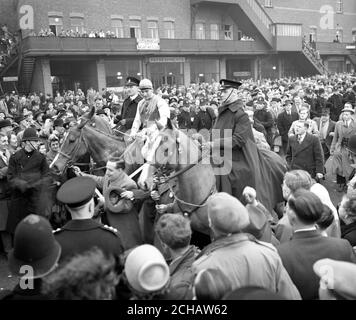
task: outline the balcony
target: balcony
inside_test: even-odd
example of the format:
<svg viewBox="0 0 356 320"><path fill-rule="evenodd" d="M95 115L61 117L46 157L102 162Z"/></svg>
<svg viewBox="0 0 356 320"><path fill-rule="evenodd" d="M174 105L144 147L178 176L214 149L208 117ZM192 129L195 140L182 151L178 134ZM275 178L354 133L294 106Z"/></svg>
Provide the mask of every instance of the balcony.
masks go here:
<svg viewBox="0 0 356 320"><path fill-rule="evenodd" d="M270 53L270 49L263 43L255 41L240 41L218 40L173 39L160 39L160 50L137 50L135 38L122 38L118 39L102 38L71 38L49 37L26 37L22 43L22 51L24 56L59 55L127 55L135 55L140 56L149 54L150 55L212 55L221 54L228 55L251 54L266 54Z"/></svg>
<svg viewBox="0 0 356 320"><path fill-rule="evenodd" d="M321 55L349 55L351 51L345 48L348 46L353 44L345 43L344 43L324 42L316 42L316 50L318 50Z"/></svg>

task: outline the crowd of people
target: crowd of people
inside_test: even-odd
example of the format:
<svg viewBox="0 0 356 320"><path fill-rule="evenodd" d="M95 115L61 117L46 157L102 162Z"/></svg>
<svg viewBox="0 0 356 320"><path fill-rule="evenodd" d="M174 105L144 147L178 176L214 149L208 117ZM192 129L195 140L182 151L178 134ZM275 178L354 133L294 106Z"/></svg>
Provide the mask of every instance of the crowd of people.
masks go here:
<svg viewBox="0 0 356 320"><path fill-rule="evenodd" d="M56 36L61 37L71 37L92 38L118 38L116 37L115 32L111 31L110 30L105 32L101 29L102 30L90 30L89 32L84 29L75 31L77 30L69 29L67 30L63 29L56 34L49 28L47 29L42 29L38 32L37 36L35 32L30 33L31 36L48 37L52 37Z"/></svg>
<svg viewBox="0 0 356 320"><path fill-rule="evenodd" d="M356 162L356 123L355 112L356 78L353 74L337 74L329 77L323 76L239 82L228 80L184 86L163 86L154 90L148 79L127 78L124 95L104 89L99 92L91 88L87 90L56 92L55 96L33 93L21 96L11 92L0 98L0 231L3 249L13 274L21 276L20 267L29 264L34 270L28 277L34 281L34 289L22 288L20 284L3 295L3 299L175 299L179 300L204 299L321 299L356 298L355 272L356 216L355 166ZM157 127L171 125L184 131L204 148L214 148L214 143L206 133L223 126L222 119L233 121L233 162L245 164L246 148L272 151L287 161L281 192L285 200L272 210L262 203L259 186L240 185L238 180L225 180L232 185L218 189L206 202L211 236L207 246L195 241L189 219L174 205L173 196L177 186L176 180L169 188L160 187L152 191L143 190L125 171L125 163L114 154L107 159L105 176L95 175L89 154L74 170L74 174L63 179L56 178L50 169L70 131L87 114L93 110L117 134L123 133L133 140L141 135L149 120L155 120ZM345 193L338 208L331 202L329 193L322 184L326 173L334 176L340 192ZM49 209L44 201L49 194L55 194L56 202ZM333 276L325 271L326 267L333 267ZM94 197L97 188L104 194Z"/></svg>
<svg viewBox="0 0 356 320"><path fill-rule="evenodd" d="M8 62L12 57L16 56L17 52L18 35L16 34L12 34L8 29L6 24L5 24L1 26L0 31L0 70L4 67L5 67Z"/></svg>

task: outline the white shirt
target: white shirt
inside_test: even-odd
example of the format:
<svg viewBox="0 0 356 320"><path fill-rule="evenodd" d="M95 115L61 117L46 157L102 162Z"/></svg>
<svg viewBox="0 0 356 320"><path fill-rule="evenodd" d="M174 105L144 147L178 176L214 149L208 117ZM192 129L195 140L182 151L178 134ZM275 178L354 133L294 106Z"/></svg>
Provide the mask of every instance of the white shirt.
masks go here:
<svg viewBox="0 0 356 320"><path fill-rule="evenodd" d="M131 101L135 100L138 96L138 94L137 94L133 96L130 96Z"/></svg>
<svg viewBox="0 0 356 320"><path fill-rule="evenodd" d="M306 133L304 133L304 134L298 137L297 140L300 144L302 143L306 135Z"/></svg>

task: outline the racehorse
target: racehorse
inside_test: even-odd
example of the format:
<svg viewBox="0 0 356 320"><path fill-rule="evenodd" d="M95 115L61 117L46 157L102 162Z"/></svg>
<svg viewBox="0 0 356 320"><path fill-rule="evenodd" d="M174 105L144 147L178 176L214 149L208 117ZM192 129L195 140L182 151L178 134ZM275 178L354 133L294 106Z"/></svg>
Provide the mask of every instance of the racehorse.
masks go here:
<svg viewBox="0 0 356 320"><path fill-rule="evenodd" d="M175 194L176 208L185 215L190 217L192 229L205 234L209 234L209 228L207 210L206 204L209 197L216 192L216 181L214 171L210 161L210 155L203 155L198 143L173 126L169 119L166 128L162 128L157 124L160 130L157 140L149 156L149 161L153 169L150 171L142 171L138 184L141 185L152 173L155 167L159 172L163 172L166 177L174 170L175 174L171 175L168 180L177 177L178 181L179 198ZM270 211L283 200L281 187L283 180L283 175L286 170L283 160L278 155L271 151L268 152L263 150L258 154L260 163L264 166L264 173L262 181L268 194L259 196L264 200L264 204Z"/></svg>
<svg viewBox="0 0 356 320"><path fill-rule="evenodd" d="M71 128L65 136L59 152L52 162L50 166L57 174L63 174L68 167L73 164L82 156L87 152L89 152L97 167L102 168L104 167L110 155L120 156L124 154L124 159L127 164L129 164L127 171L133 171L135 167L135 163L140 163L140 152L137 152L137 144L133 143L127 148L126 142L113 134L111 128L104 119L94 115L96 109L93 107L88 114L84 115L78 125ZM131 152L125 152L125 150L129 151ZM143 158L141 160L143 163Z"/></svg>
<svg viewBox="0 0 356 320"><path fill-rule="evenodd" d="M167 128L159 128L160 132L156 139L156 142L148 157L151 165L151 170L147 171L143 170L139 179L139 185L142 185L156 169L168 176L170 172L175 171L175 175L168 177L169 180L176 177L178 181L179 197L172 192L175 198L175 202L178 210L190 218L192 229L207 235L209 234L209 229L206 203L210 195L216 192L216 182L214 172L209 159L207 162L201 151L198 143L190 138L181 131L172 126L170 119L168 119Z"/></svg>

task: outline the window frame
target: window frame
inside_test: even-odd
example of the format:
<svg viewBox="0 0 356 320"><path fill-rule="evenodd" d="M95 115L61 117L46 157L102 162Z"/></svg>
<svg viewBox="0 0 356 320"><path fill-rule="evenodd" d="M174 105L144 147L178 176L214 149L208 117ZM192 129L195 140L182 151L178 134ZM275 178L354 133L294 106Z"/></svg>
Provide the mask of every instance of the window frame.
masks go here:
<svg viewBox="0 0 356 320"><path fill-rule="evenodd" d="M229 41L233 40L233 25L230 25L224 24L224 40L228 40ZM227 32L231 33L230 34L230 38L227 37ZM226 26L229 26L229 30L226 29Z"/></svg>
<svg viewBox="0 0 356 320"><path fill-rule="evenodd" d="M57 37L63 28L63 17L57 16L48 16L49 28ZM55 31L54 33L51 27L54 27ZM58 22L54 20L59 19L59 22ZM61 29L58 28L60 27ZM51 22L52 20L52 24Z"/></svg>
<svg viewBox="0 0 356 320"><path fill-rule="evenodd" d="M116 38L124 38L124 26L123 19L117 18L112 18L111 21L111 27L113 31L115 34ZM121 22L121 26L114 26L114 22ZM120 35L119 33L120 31Z"/></svg>
<svg viewBox="0 0 356 320"><path fill-rule="evenodd" d="M142 25L140 20L138 20L130 19L130 38L131 36L131 29L134 29L135 38L138 39L142 37ZM135 25L131 24L135 22L139 23L138 24L138 26L133 26Z"/></svg>
<svg viewBox="0 0 356 320"><path fill-rule="evenodd" d="M70 17L70 20L71 30L74 30L76 32L83 33L84 31L84 18L80 17ZM81 25L73 25L73 20L78 20L78 21L80 20L81 21Z"/></svg>
<svg viewBox="0 0 356 320"><path fill-rule="evenodd" d="M264 7L271 8L273 7L273 4L272 0L265 0L264 3Z"/></svg>
<svg viewBox="0 0 356 320"><path fill-rule="evenodd" d="M198 22L196 23L195 24L195 38L199 40L205 40L205 24L202 22ZM198 26L201 26L201 30L198 29Z"/></svg>
<svg viewBox="0 0 356 320"><path fill-rule="evenodd" d="M343 0L337 0L336 5L336 13L341 14L343 13Z"/></svg>
<svg viewBox="0 0 356 320"><path fill-rule="evenodd" d="M148 34L148 38L153 39L159 39L159 34L158 21L154 20L150 20L148 21L147 22ZM150 24L155 24L155 27L150 26Z"/></svg>
<svg viewBox="0 0 356 320"><path fill-rule="evenodd" d="M211 23L213 24L210 24L210 39L213 40L219 40L219 24L215 23ZM211 27L216 26L216 30L211 29L213 28ZM216 36L217 37L213 37L214 33Z"/></svg>
<svg viewBox="0 0 356 320"><path fill-rule="evenodd" d="M164 37L168 39L175 39L175 22L170 20L168 20L163 22L164 24ZM167 28L167 26L171 26L173 28Z"/></svg>

